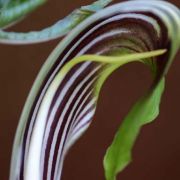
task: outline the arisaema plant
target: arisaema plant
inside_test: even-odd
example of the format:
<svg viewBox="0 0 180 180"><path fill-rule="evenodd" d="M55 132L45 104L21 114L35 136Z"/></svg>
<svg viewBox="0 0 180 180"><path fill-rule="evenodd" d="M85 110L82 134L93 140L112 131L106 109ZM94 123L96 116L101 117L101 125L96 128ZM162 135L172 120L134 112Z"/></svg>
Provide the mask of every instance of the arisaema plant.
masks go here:
<svg viewBox="0 0 180 180"><path fill-rule="evenodd" d="M66 17L53 25L42 30L23 33L6 31L5 28L20 20L37 7L45 2L45 0L0 0L0 24L1 28L0 33L0 42L12 44L25 44L43 42L63 36L66 36L58 45L51 54L41 69L31 90L21 116L15 139L11 163L10 180L57 180L61 179L63 164L66 155L69 149L74 143L87 129L92 121L97 105L97 101L102 85L112 72L124 65L136 61L142 63L150 69L152 73L153 82L150 86L149 90L135 104L124 119L117 132L112 143L107 150L103 163L105 171L105 176L107 180L115 180L117 174L125 168L131 161L131 152L134 144L143 125L151 122L159 115L159 107L164 89L165 85L165 78L173 60L180 46L180 12L178 8L166 1L156 0L137 0L122 2L105 8L112 0L100 0L76 10Z"/></svg>

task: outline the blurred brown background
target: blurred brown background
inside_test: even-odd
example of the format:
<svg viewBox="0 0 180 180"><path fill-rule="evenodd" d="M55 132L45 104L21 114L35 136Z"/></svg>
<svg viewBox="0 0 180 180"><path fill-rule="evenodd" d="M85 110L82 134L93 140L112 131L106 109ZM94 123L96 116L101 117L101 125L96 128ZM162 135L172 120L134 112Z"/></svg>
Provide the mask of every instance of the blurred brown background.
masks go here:
<svg viewBox="0 0 180 180"><path fill-rule="evenodd" d="M76 144L71 150L66 160L64 168L63 180L104 180L102 161L105 150L112 140L113 136L121 121L135 101L140 97L149 86L151 80L149 71L142 65L134 63L135 64L128 65L117 71L111 76L105 84L100 97L97 112L94 121L88 131ZM144 127L138 139L133 152L133 161L124 172L119 175L118 179L127 180L175 180L180 179L179 169L180 157L180 116L179 112L180 100L180 59L180 53L179 53L171 69L167 78L166 90L163 99L161 107L161 113L158 119L153 123ZM60 40L57 40L47 43L28 46L14 46L0 45L0 103L0 180L8 180L10 158L13 139L20 114L24 104L25 100L33 82L41 66L49 54ZM49 0L48 3L32 14L26 19L14 27L13 30L24 31L35 29L40 29L55 22L55 21L64 16L80 5L92 2L92 0ZM171 0L171 2L180 7L180 0ZM114 2L121 2L117 0Z"/></svg>

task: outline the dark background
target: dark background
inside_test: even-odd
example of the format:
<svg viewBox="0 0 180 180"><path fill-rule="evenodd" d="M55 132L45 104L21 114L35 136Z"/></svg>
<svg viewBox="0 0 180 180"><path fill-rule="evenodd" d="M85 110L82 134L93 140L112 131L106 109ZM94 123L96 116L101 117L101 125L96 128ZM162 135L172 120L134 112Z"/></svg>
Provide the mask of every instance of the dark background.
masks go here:
<svg viewBox="0 0 180 180"><path fill-rule="evenodd" d="M133 63L122 68L115 72L106 82L101 93L97 110L93 123L87 132L76 144L71 150L65 162L63 180L104 180L102 162L103 156L107 147L111 143L113 136L120 124L122 119L127 113L134 103L145 91L148 88L151 81L150 73L146 67L139 64ZM179 53L168 75L167 79L166 90L162 102L160 115L154 123L145 126L141 132L133 151L133 162L119 175L118 179L127 180L176 180L180 178L179 170L180 156L180 116L179 112L180 100L180 70L179 72L180 64L180 53ZM0 45L0 138L0 180L7 180L8 178L10 159L13 139L20 114L24 104L25 100L33 82L41 66L49 54L59 41L59 39L48 43L24 46L14 46ZM36 29L40 29L49 25L68 14L75 8L81 5L90 3L93 0L49 0L48 3L32 14L22 22L15 26L12 30L25 31ZM180 6L180 0L171 0L175 5ZM117 0L114 2L121 2Z"/></svg>

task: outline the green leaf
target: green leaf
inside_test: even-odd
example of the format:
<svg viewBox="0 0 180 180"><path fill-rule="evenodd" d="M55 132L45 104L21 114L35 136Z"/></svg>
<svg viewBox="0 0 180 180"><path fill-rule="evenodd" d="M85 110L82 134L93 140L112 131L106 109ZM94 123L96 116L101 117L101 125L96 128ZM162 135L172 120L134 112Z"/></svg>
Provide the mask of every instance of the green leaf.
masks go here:
<svg viewBox="0 0 180 180"><path fill-rule="evenodd" d="M105 175L107 180L114 180L116 179L116 175L126 167L131 161L131 154L133 146L139 133L142 126L153 121L158 115L159 113L159 107L162 94L164 90L165 81L164 78L156 85L156 88L149 92L137 102L129 113L124 120L115 137L112 144L111 145L108 149L105 156L104 161Z"/></svg>

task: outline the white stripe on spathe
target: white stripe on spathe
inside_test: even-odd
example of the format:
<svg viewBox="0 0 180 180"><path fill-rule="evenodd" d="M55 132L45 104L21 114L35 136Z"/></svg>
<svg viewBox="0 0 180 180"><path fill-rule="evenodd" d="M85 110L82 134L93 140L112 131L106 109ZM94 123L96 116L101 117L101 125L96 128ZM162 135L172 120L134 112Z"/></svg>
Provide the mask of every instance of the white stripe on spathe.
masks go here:
<svg viewBox="0 0 180 180"><path fill-rule="evenodd" d="M80 120L79 118L79 123L76 125L73 131L73 137L77 132L79 128L80 130L80 126L81 127L89 121L88 117L87 120L85 117L89 115L90 113L91 115L91 111L88 112L88 110L84 115L86 116L81 116ZM91 106L91 108L92 108L92 107Z"/></svg>
<svg viewBox="0 0 180 180"><path fill-rule="evenodd" d="M49 118L48 119L47 123L47 127L45 131L44 142L47 142L48 135L50 131L50 128L54 118L56 112L58 107L59 107L64 97L68 90L74 82L79 75L89 66L90 62L85 62L87 63L83 63L83 64L73 75L64 86L62 90L61 89L61 93L57 99L57 100L52 110Z"/></svg>
<svg viewBox="0 0 180 180"><path fill-rule="evenodd" d="M85 107L80 113L79 116L77 112L77 114L74 118L74 120L75 120L73 124L73 128L71 129L75 129L75 128L78 124L81 119L86 112L90 109L93 104L92 103L88 103ZM78 115L78 116L77 117L77 115Z"/></svg>
<svg viewBox="0 0 180 180"><path fill-rule="evenodd" d="M69 143L71 139L71 137L73 130L72 128L73 124L74 120L73 122L74 119L74 117L70 125L69 131L67 136L66 143L64 148L68 150L70 148L71 144L72 143ZM87 94L86 98L85 96L81 104L79 105L78 103L78 107L79 106L76 110L75 108L76 111L80 109L79 108L81 105L82 107L85 103L86 101L87 103L88 97L89 99L92 95L93 90L92 90ZM70 118L72 119L72 115Z"/></svg>
<svg viewBox="0 0 180 180"><path fill-rule="evenodd" d="M27 160L25 163L25 171L24 176L26 180L38 180L41 178L41 174L39 170L40 168L41 150L43 139L44 131L46 123L46 121L50 106L51 103L55 93L57 90L61 81L62 81L64 77L60 76L62 75L58 73L50 85L43 99L37 115L37 117L32 134L29 148L29 152L27 156ZM70 87L75 78L78 77L81 72L84 71L89 64L91 62L85 62L73 75L70 81L68 81L68 87Z"/></svg>
<svg viewBox="0 0 180 180"><path fill-rule="evenodd" d="M67 129L70 124L70 120L73 120L70 118L68 118L68 120L65 126L62 136L62 140L59 146L58 151L56 163L55 170L55 172L60 170L56 168L58 167L58 166L61 161L63 162L61 158L62 158L62 151L64 155L65 152L66 153L67 148L66 147L66 142L70 141L69 140L68 136L69 132L67 132ZM94 99L92 99L91 102L93 105L94 107L96 100ZM65 137L67 134L67 139L65 139ZM56 175L56 173L54 176L55 179ZM95 107L94 110L91 111L95 111ZM63 146L64 144L64 148Z"/></svg>
<svg viewBox="0 0 180 180"><path fill-rule="evenodd" d="M47 175L48 173L47 179L50 179L50 173L52 168L53 158L55 147L57 139L58 133L59 131L64 118L65 114L67 111L69 107L69 106L73 100L76 96L81 87L85 84L85 82L89 80L89 78L97 72L100 67L96 67L91 73L87 75L83 81L79 84L78 85L70 97L65 106L62 112L55 130L52 143L51 145L50 154L48 161L48 170ZM48 120L49 125L47 125L48 129L45 133L46 137L48 136L50 129L52 123L57 110L61 103L63 98L66 95L63 93L61 93L57 99L56 103L53 108L52 112ZM69 87L65 88L61 91L65 91L63 92L67 93L67 89L69 89ZM89 84L91 85L95 80L94 78ZM47 139L46 138L45 143L47 142ZM68 123L69 122L65 123L68 124ZM64 141L60 142L63 143L63 142ZM84 92L85 94L85 91Z"/></svg>
<svg viewBox="0 0 180 180"><path fill-rule="evenodd" d="M57 161L58 164L56 164L55 171L55 173L54 180L60 179L62 171L62 168L64 160L64 156L65 156L67 151L64 151L62 157L62 158L60 161L59 158L60 158L59 155L60 152L58 152L58 156ZM71 138L71 143L74 143L85 131L89 126L90 124L89 122L88 124L79 130L75 135L75 137L74 135L72 140ZM93 110L82 119L82 121L88 121L92 119L94 115L95 111L95 107ZM94 98L93 100L95 101Z"/></svg>
<svg viewBox="0 0 180 180"><path fill-rule="evenodd" d="M66 142L64 149L66 149L63 151L67 151L73 143L71 143L71 139L74 137L72 137L73 131L74 130L73 127L75 119L76 115L77 117L78 111L80 111L82 107L83 107L85 103L87 103L88 98L91 96L92 96L92 94L93 90L91 90L86 97L85 97L80 105L76 111L76 112L72 121L70 127L67 137ZM84 107L89 106L88 104L94 105L96 102L96 98L93 99L95 100L91 99L91 101Z"/></svg>

